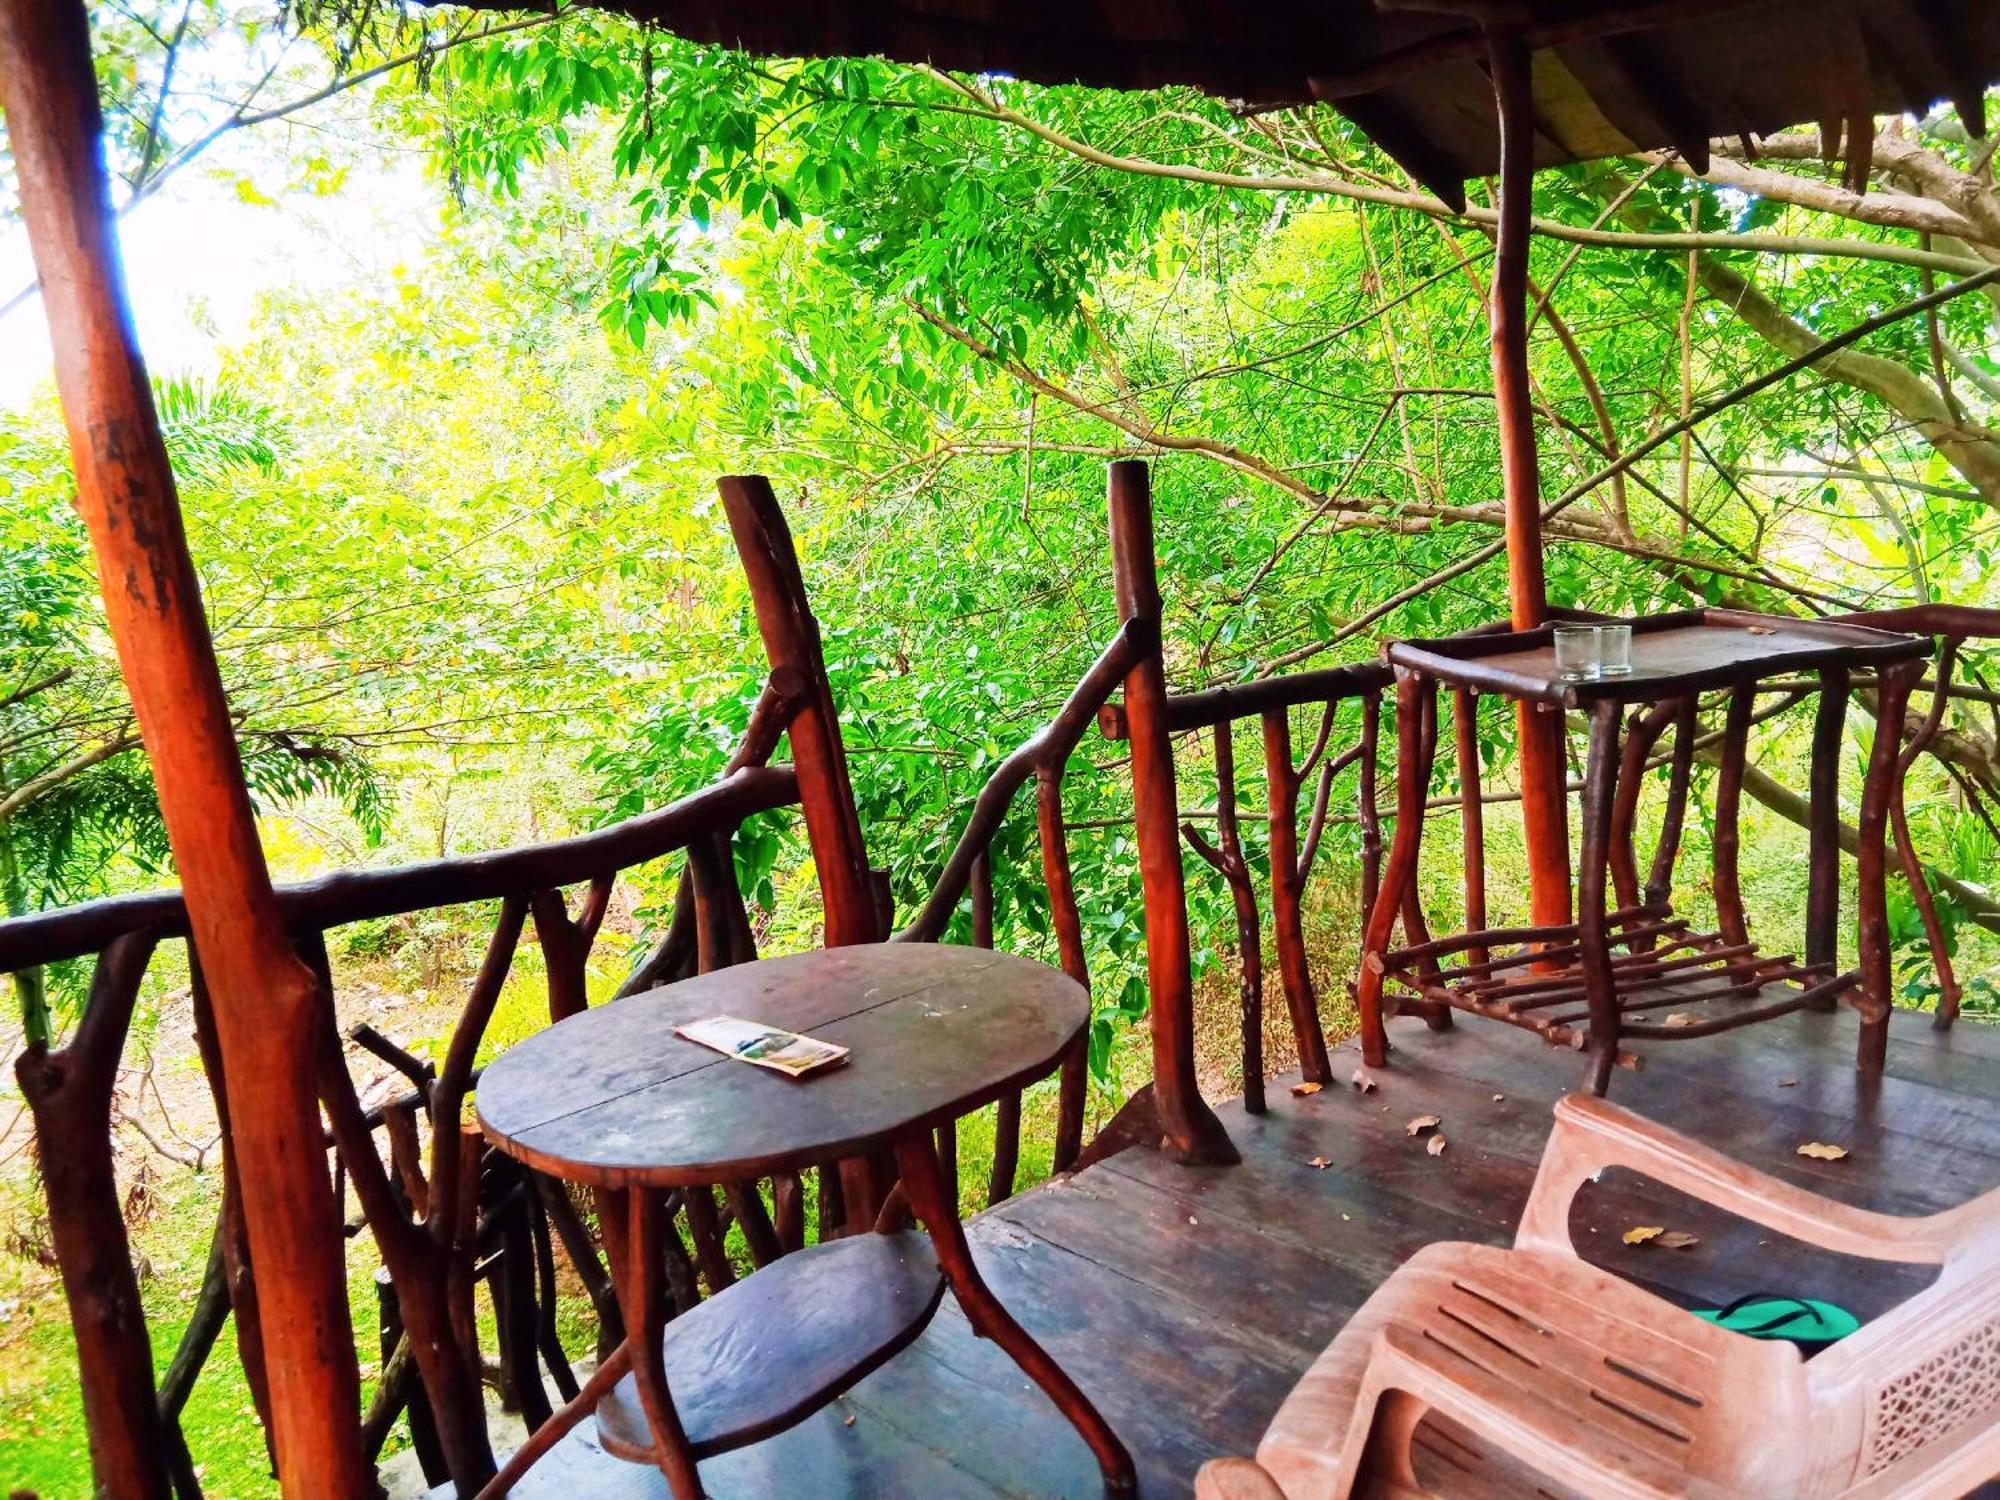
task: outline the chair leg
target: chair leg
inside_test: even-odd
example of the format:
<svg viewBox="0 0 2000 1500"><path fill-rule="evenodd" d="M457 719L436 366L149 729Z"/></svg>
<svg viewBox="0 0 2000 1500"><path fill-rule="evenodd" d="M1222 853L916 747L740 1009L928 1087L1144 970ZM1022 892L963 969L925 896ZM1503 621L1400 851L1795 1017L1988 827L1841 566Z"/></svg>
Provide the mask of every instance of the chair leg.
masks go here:
<svg viewBox="0 0 2000 1500"><path fill-rule="evenodd" d="M1420 1497L1412 1458L1412 1444L1416 1429L1429 1409L1425 1401L1396 1387L1386 1374L1371 1368L1355 1404L1354 1412L1329 1494L1339 1497L1385 1494L1397 1500Z"/></svg>

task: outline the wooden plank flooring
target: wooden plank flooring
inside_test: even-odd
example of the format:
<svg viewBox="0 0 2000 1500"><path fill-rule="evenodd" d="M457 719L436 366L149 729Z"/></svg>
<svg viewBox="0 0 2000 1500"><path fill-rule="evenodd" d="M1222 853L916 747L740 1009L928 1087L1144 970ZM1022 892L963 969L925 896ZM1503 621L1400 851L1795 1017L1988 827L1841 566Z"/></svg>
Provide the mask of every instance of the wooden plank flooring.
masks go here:
<svg viewBox="0 0 2000 1500"><path fill-rule="evenodd" d="M1184 1169L1137 1149L1020 1196L975 1220L970 1231L982 1269L1001 1299L1090 1394L1135 1452L1146 1497L1186 1496L1205 1457L1248 1452L1297 1376L1382 1278L1419 1245L1443 1238L1505 1242L1526 1196L1556 1097L1579 1081L1582 1061L1519 1029L1470 1019L1436 1036L1414 1021L1393 1022L1396 1052L1367 1095L1341 1085L1301 1100L1277 1083L1268 1115L1249 1118L1235 1102L1219 1111L1245 1158L1236 1169ZM1896 1212L1934 1211L2000 1184L2000 1027L1967 1022L1940 1036L1923 1016L1898 1015L1882 1080L1856 1078L1852 1015L1808 1013L1712 1038L1651 1047L1645 1068L1614 1078L1611 1097L1789 1179L1845 1201ZM919 1342L819 1415L777 1437L701 1465L713 1500L1093 1496L1102 1492L1084 1446L1001 1352L973 1338L951 1299ZM1574 1228L1588 1258L1688 1306L1713 1306L1749 1291L1811 1293L1873 1318L1924 1283L1926 1276L1813 1252L1632 1177L1614 1174L1585 1193ZM588 1420L514 1492L526 1500L648 1500L668 1494L659 1476L603 1455ZM1621 1231L1642 1222L1695 1232L1699 1245L1680 1251L1623 1245ZM1434 1158L1403 1127L1416 1114L1439 1114L1449 1147ZM1818 1164L1794 1153L1808 1139L1845 1145L1849 1161ZM1339 1049L1335 1076L1344 1080L1360 1061L1352 1042Z"/></svg>

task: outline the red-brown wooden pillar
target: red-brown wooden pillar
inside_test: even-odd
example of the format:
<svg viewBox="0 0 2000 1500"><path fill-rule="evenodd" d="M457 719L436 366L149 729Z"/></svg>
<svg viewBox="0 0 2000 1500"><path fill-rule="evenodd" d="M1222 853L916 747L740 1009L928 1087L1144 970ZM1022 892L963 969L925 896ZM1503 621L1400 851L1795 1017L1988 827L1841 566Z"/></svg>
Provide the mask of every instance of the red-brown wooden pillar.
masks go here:
<svg viewBox="0 0 2000 1500"><path fill-rule="evenodd" d="M1123 460L1109 466L1109 507L1115 590L1121 625L1140 619L1150 625L1151 648L1127 676L1124 690L1135 799L1135 831L1144 894L1155 1104L1167 1154L1186 1163L1231 1164L1241 1159L1225 1130L1201 1096L1195 1074L1191 962L1175 781L1159 630L1161 607L1154 550L1149 470L1143 461Z"/></svg>
<svg viewBox="0 0 2000 1500"><path fill-rule="evenodd" d="M31 248L41 283L77 482L76 503L92 538L110 628L148 755L187 904L193 941L211 996L231 1110L231 1140L265 1326L283 1332L269 1344L269 1378L279 1478L287 1496L366 1495L374 1485L359 1442L356 1357L346 1302L341 1233L329 1179L313 1076L314 979L289 946L273 896L148 381L133 335L100 152L101 120L82 0L0 0L0 89Z"/></svg>
<svg viewBox="0 0 2000 1500"><path fill-rule="evenodd" d="M1510 621L1516 631L1542 626L1547 615L1537 458L1529 377L1527 300L1534 129L1529 49L1517 34L1496 31L1488 37L1500 143L1499 221L1489 304L1492 365L1504 495L1504 532L1508 562ZM1539 925L1568 923L1572 911L1562 715L1523 700L1517 704L1523 819L1530 880L1532 920Z"/></svg>

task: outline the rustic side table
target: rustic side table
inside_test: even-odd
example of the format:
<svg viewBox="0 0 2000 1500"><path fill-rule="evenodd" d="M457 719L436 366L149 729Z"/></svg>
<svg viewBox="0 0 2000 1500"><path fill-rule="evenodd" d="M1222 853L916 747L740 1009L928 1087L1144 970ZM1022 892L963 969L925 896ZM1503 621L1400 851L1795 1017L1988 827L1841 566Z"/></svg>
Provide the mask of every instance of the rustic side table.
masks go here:
<svg viewBox="0 0 2000 1500"><path fill-rule="evenodd" d="M975 1331L999 1344L1075 1426L1098 1459L1108 1495L1136 1493L1131 1455L1089 1400L997 1300L976 1269L933 1143L934 1128L1050 1072L1088 1025L1087 993L1064 974L1026 958L981 949L923 944L862 944L730 967L576 1015L516 1045L486 1067L477 1091L478 1118L492 1143L537 1170L597 1189L604 1236L628 1337L581 1393L506 1464L487 1494L504 1494L537 1457L594 1408L606 1452L660 1467L678 1500L699 1498L698 1460L769 1436L804 1418L915 1340L950 1287ZM788 1254L666 1324L661 1290L664 1193L892 1152L901 1183L874 1229ZM717 1014L759 1021L850 1047L847 1064L801 1080L738 1062L674 1035L676 1025Z"/></svg>
<svg viewBox="0 0 2000 1500"><path fill-rule="evenodd" d="M1848 998L1862 1016L1860 1067L1880 1072L1890 1002L1883 838L1910 695L1932 646L1926 639L1845 623L1702 608L1628 622L1632 631L1630 672L1583 681L1567 680L1556 669L1552 627L1392 643L1385 652L1397 675L1398 821L1380 896L1370 912L1357 991L1365 1055L1380 1064L1387 1049L1382 1017L1394 1009L1418 1013L1440 1028L1456 1010L1505 1021L1590 1054L1589 1087L1602 1094L1615 1065L1636 1063L1622 1039L1689 1040ZM1467 930L1433 939L1416 898L1418 865L1437 739L1439 687L1452 690L1461 764L1477 778L1477 746L1467 755L1475 694L1493 694L1588 718L1589 746L1582 787L1581 839L1576 853L1573 922L1495 929L1485 923L1477 779L1460 791L1466 826ZM1776 709L1816 696L1808 804L1811 846L1803 956L1760 954L1747 929L1738 877L1738 813L1758 695L1780 697ZM1726 704L1717 746L1712 876L1718 931L1701 931L1669 905L1699 728L1700 695L1720 692ZM1840 765L1846 709L1860 673L1871 673L1878 733L1859 802L1859 968L1839 973ZM1670 726L1674 740L1659 842L1643 884L1633 843L1636 811L1650 756ZM1389 946L1400 916L1405 945Z"/></svg>

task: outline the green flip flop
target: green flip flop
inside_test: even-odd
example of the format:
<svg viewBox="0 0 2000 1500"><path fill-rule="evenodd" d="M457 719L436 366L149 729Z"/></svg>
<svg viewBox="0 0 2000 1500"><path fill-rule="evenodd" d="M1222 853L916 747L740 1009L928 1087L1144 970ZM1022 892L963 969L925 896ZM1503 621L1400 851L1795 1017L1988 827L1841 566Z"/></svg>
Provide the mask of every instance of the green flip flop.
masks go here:
<svg viewBox="0 0 2000 1500"><path fill-rule="evenodd" d="M1858 1330L1859 1321L1851 1312L1821 1300L1756 1292L1744 1296L1719 1309L1695 1310L1694 1315L1731 1331L1753 1338L1787 1340L1799 1346L1804 1353L1814 1353Z"/></svg>

